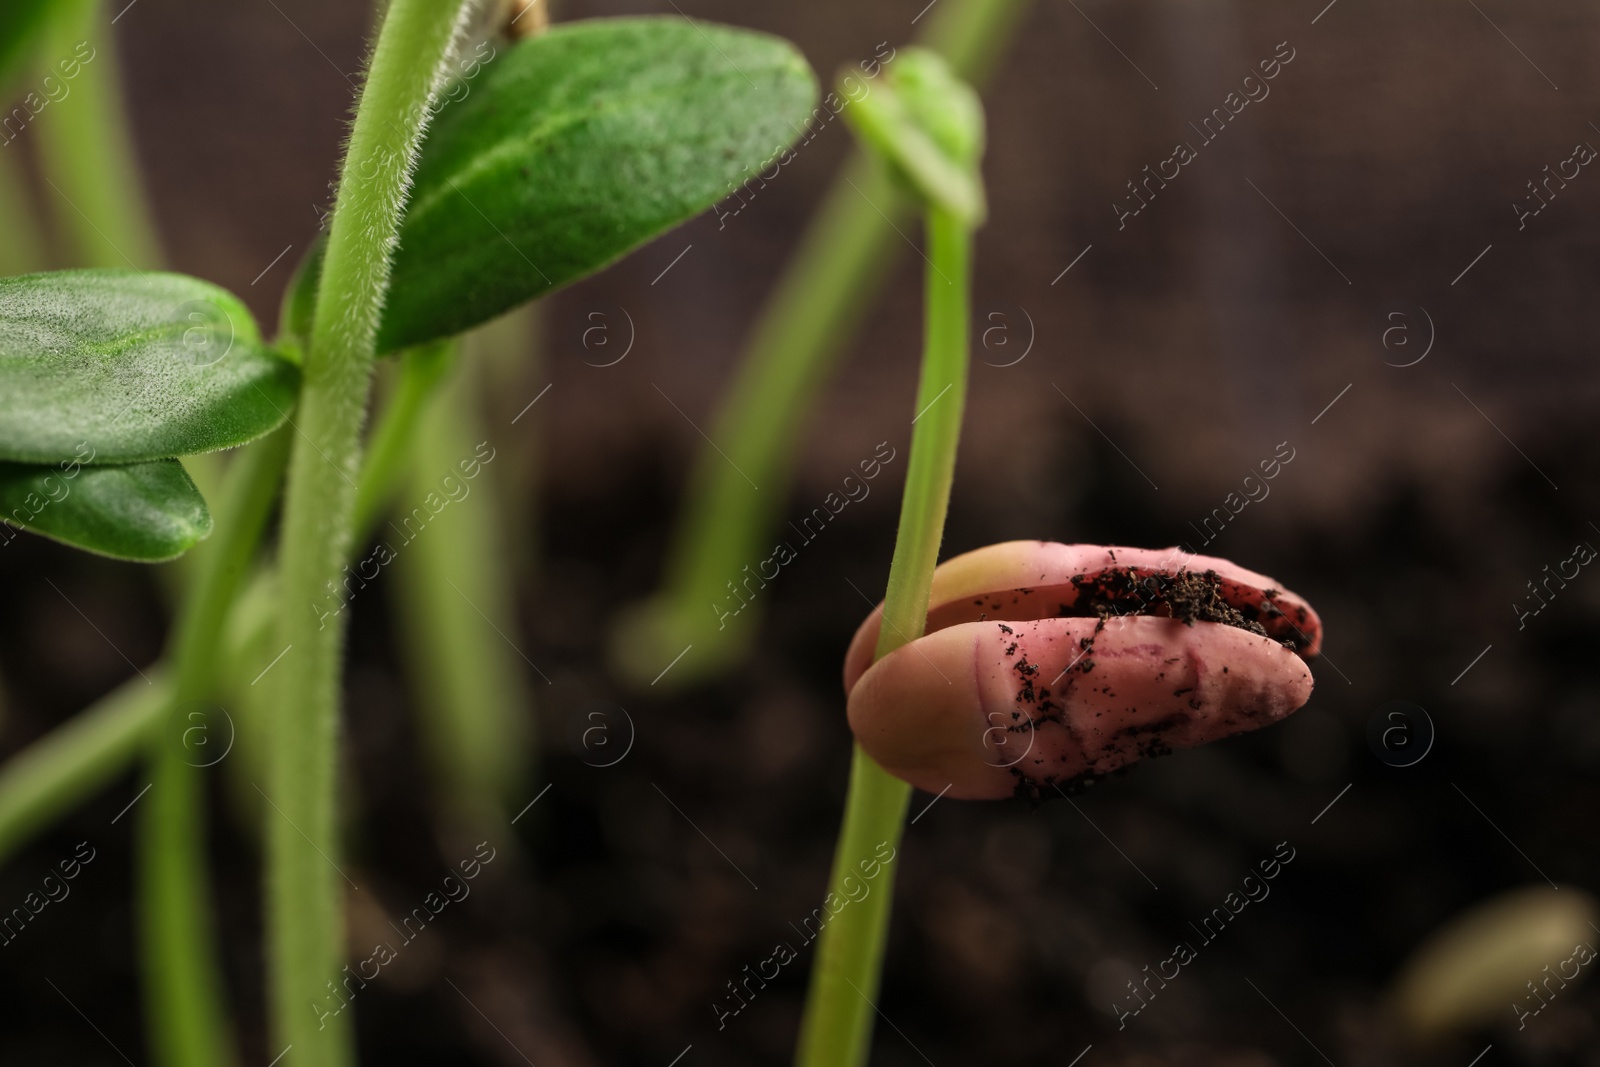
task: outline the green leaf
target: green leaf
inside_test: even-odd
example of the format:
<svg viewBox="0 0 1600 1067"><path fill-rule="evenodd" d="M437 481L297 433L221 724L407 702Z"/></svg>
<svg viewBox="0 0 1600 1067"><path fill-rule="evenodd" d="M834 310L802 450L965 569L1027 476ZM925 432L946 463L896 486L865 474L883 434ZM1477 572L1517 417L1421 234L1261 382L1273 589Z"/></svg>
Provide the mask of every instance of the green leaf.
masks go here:
<svg viewBox="0 0 1600 1067"><path fill-rule="evenodd" d="M29 59L43 33L53 0L5 0L0 5L0 96L5 95L22 65Z"/></svg>
<svg viewBox="0 0 1600 1067"><path fill-rule="evenodd" d="M885 77L843 113L862 140L887 162L896 177L921 199L938 205L973 227L979 224L985 213L985 199L979 168L984 142L984 117L981 102L974 90L960 79L940 55L923 48L904 48L885 70Z"/></svg>
<svg viewBox="0 0 1600 1067"><path fill-rule="evenodd" d="M216 286L177 274L89 269L0 279L0 460L50 463L74 457L85 463L116 464L209 451L246 443L281 424L294 404L299 369L264 346L249 312L237 298Z"/></svg>
<svg viewBox="0 0 1600 1067"><path fill-rule="evenodd" d="M123 466L84 466L72 459L55 465L0 463L0 518L12 526L96 553L122 559L153 562L176 557L210 534L212 521L203 498L178 460L169 459ZM17 534L0 525L0 548Z"/></svg>
<svg viewBox="0 0 1600 1067"><path fill-rule="evenodd" d="M463 331L596 270L728 196L774 161L805 129L817 92L815 77L797 49L777 37L674 17L580 20L519 44L506 46L449 95L424 144L401 232L378 347L384 354ZM286 304L286 321L294 333L307 329L317 264L303 271Z"/></svg>

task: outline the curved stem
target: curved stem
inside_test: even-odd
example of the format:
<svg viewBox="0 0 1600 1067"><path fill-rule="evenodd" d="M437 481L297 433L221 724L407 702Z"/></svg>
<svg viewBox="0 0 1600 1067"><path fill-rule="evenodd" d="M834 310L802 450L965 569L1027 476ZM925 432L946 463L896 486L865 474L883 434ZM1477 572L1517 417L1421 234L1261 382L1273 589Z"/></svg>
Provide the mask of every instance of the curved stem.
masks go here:
<svg viewBox="0 0 1600 1067"><path fill-rule="evenodd" d="M139 813L139 900L147 1019L157 1061L180 1067L214 1067L236 1061L226 1014L205 862L205 779L202 768L223 757L232 742L232 724L208 702L215 694L224 624L243 577L254 557L286 464L292 433L283 429L246 448L229 471L213 534L201 548L196 579L181 608L170 647L172 686L162 729L150 739L151 792Z"/></svg>
<svg viewBox="0 0 1600 1067"><path fill-rule="evenodd" d="M289 1047L285 1067L336 1067L352 1062L351 1020L332 991L344 946L335 808L339 681L344 632L342 570L352 539L361 426L369 397L375 340L408 182L428 112L427 105L464 7L459 0L392 0L383 19L343 165L305 363L285 512L281 565L283 638L292 659L284 661L267 796L276 810L267 822L267 922L271 1019L275 1045Z"/></svg>
<svg viewBox="0 0 1600 1067"><path fill-rule="evenodd" d="M613 660L632 677L646 683L689 643L696 649L662 684L681 684L717 670L739 658L755 626L748 615L725 627L713 605L727 601L726 582L771 550L771 531L787 499L795 444L820 392L905 247L900 233L911 208L883 169L858 150L830 188L756 323L732 388L722 402L711 435L727 455L706 448L697 457L668 556L664 589L634 612L613 641ZM922 44L946 57L956 74L977 85L985 79L1029 0L947 0L930 15Z"/></svg>
<svg viewBox="0 0 1600 1067"><path fill-rule="evenodd" d="M923 635L931 587L948 505L966 393L971 233L948 213L933 208L927 218L930 267L925 276L925 346L905 490L875 659ZM822 930L803 1021L796 1063L801 1067L858 1067L867 1061L893 894L895 868L879 850L885 846L897 850L912 787L886 773L855 746L844 821L830 879L830 892L846 898L844 880L874 861L885 861L870 894L839 912Z"/></svg>

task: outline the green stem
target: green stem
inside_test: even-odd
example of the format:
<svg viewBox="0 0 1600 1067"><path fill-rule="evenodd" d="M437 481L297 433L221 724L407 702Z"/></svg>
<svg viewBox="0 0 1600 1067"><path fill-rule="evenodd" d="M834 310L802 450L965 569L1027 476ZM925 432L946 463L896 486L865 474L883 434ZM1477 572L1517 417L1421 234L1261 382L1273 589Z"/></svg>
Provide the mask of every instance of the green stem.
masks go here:
<svg viewBox="0 0 1600 1067"><path fill-rule="evenodd" d="M521 409L522 403L510 404L509 399L529 390L539 390L545 369L543 305L534 301L507 313L475 330L467 341L474 365L483 369L483 397L498 399L485 410L491 417L501 414L495 403L504 407L505 416ZM537 581L543 552L538 506L542 473L542 436L530 425L527 433L506 440L497 463L498 485L507 491L501 494L506 544L515 547L506 562L507 584L515 587ZM534 421L530 410L527 423Z"/></svg>
<svg viewBox="0 0 1600 1067"><path fill-rule="evenodd" d="M125 772L159 722L169 702L170 681L161 667L150 667L121 686L9 760L0 772L0 864L38 833Z"/></svg>
<svg viewBox="0 0 1600 1067"><path fill-rule="evenodd" d="M798 251L759 318L747 346L747 356L715 422L711 439L723 443L728 458L710 448L698 454L667 564L666 588L625 625L614 646L618 663L633 679L648 683L686 644L696 645L696 655L672 674L674 683L709 674L736 660L749 642L753 628L744 620L732 627L721 626L715 607L727 598L726 582L738 575L741 566L767 555L769 531L786 504L794 449L804 419L898 254L888 239L907 216L906 202L881 166L858 153L827 194Z"/></svg>
<svg viewBox="0 0 1600 1067"><path fill-rule="evenodd" d="M904 496L875 659L923 635L932 581L947 510L966 394L971 231L941 209L931 209L927 218L929 260L925 289L925 346ZM796 1062L800 1067L859 1067L867 1061L894 887L894 865L887 865L869 895L841 911L822 929L805 1012ZM842 899L847 896L843 880L872 858L882 842L897 850L912 787L886 773L855 746L843 825L830 880L830 890Z"/></svg>
<svg viewBox="0 0 1600 1067"><path fill-rule="evenodd" d="M150 739L151 794L139 811L139 898L147 1017L156 1061L178 1067L214 1067L236 1061L225 1008L205 861L205 778L202 768L223 757L232 743L233 725L213 704L225 619L258 547L285 468L292 433L280 430L237 455L228 473L212 536L201 547L196 579L181 607L168 655L173 682L163 729Z"/></svg>
<svg viewBox="0 0 1600 1067"><path fill-rule="evenodd" d="M531 719L522 663L500 635L515 630L513 594L504 579L503 513L496 489L496 466L480 464L485 437L476 399L474 366L462 365L419 424L409 486L411 500L421 501L428 493L465 492L429 522L425 533L401 549L395 566L399 609L396 617L416 705L418 730L449 831L480 841L487 834L507 839L506 804L525 773Z"/></svg>
<svg viewBox="0 0 1600 1067"><path fill-rule="evenodd" d="M72 58L81 64L77 78L64 82L70 94L40 113L35 125L47 178L59 199L54 212L71 244L70 261L83 266L143 269L157 267L163 258L141 183L134 149L127 131L131 128L120 99L120 76L106 6L99 2L62 3L40 55L51 62ZM93 52L79 52L80 45Z"/></svg>
<svg viewBox="0 0 1600 1067"><path fill-rule="evenodd" d="M355 545L360 546L371 537L383 512L396 493L415 453L418 422L441 381L457 361L459 341L452 339L421 346L404 352L400 358L399 376L383 412L368 440L357 491L353 523Z"/></svg>
<svg viewBox="0 0 1600 1067"><path fill-rule="evenodd" d="M857 151L834 182L756 324L735 381L719 411L711 435L727 455L708 448L699 452L668 556L665 588L634 611L613 639L613 659L629 677L647 683L689 643L696 649L662 684L682 684L731 664L741 655L755 628L748 616L723 627L713 606L727 600L726 583L771 550L772 528L786 503L795 447L807 415L905 246L901 231L912 210L882 168ZM932 13L922 44L944 56L963 79L981 85L1028 4L1028 0L947 0Z"/></svg>
<svg viewBox="0 0 1600 1067"><path fill-rule="evenodd" d="M458 0L392 0L383 19L344 161L306 357L284 517L281 561L283 637L291 658L285 661L274 733L268 797L278 816L267 818L267 925L271 1021L275 1045L289 1048L285 1067L338 1067L353 1061L350 1014L327 1014L344 1002L329 996L345 953L335 803L340 664L344 633L342 571L352 540L361 426L369 397L376 336L411 167L421 140L429 99L464 6Z"/></svg>

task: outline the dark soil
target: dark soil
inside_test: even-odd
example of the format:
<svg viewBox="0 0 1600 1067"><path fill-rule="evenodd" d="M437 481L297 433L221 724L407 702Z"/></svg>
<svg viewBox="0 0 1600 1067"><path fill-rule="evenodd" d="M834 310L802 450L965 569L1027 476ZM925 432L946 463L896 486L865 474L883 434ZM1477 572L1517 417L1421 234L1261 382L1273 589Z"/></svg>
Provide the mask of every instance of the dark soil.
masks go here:
<svg viewBox="0 0 1600 1067"><path fill-rule="evenodd" d="M1220 579L1215 571L1166 573L1146 570L1106 570L1093 576L1077 575L1071 581L1079 596L1064 614L1105 619L1123 615L1170 617L1192 626L1197 622L1221 623L1267 637L1266 627L1223 598Z"/></svg>
<svg viewBox="0 0 1600 1067"><path fill-rule="evenodd" d="M1592 828L1600 723L1584 650L1600 633L1578 600L1518 638L1482 602L1481 544L1560 539L1573 527L1567 495L1542 495L1521 470L1509 466L1490 490L1500 522L1465 528L1417 486L1392 485L1370 513L1344 527L1306 526L1253 547L1240 529L1239 556L1293 581L1323 611L1338 667L1322 660L1312 704L1280 726L1137 767L1071 804L913 802L917 820L898 853L899 886L875 1062L961 1064L1067 1061L1091 1043L1096 1063L1310 1064L1316 1055L1262 994L1337 1063L1461 1065L1492 1042L1489 1063L1591 1064L1600 987L1577 986L1522 1033L1505 1021L1420 1054L1399 1051L1380 1011L1382 991L1411 945L1455 912L1498 890L1541 881L1600 885ZM518 827L503 863L355 1002L366 1063L516 1063L467 996L536 1063L665 1064L690 1044L699 1064L787 1063L812 950L808 948L720 1031L712 1004L820 901L849 758L836 670L858 608L819 588L829 576L881 582L893 530L888 506L819 542L773 599L753 663L723 683L643 700L611 687L586 620L603 619L646 579L664 529L663 473L641 455L611 494L557 482L544 498L546 564L523 618L555 686L540 689L543 759L527 792L554 786ZM143 783L131 774L0 870L0 894L18 899L81 840L99 850L64 902L50 907L11 945L1 985L5 1062L118 1062L47 978L130 1056L142 1052L134 978L129 821L111 823ZM43 543L18 541L0 561L0 581L15 593L3 644L14 747L126 672L43 581L46 574L113 628L107 636L148 663L159 627L148 572L84 560ZM405 911L458 859L434 832L391 647L377 599L356 616L349 697L358 791L349 873L390 910ZM262 1056L258 867L237 817L220 795L211 816L231 991L249 1049ZM1110 1010L1141 966L1162 959L1255 863L1284 841L1298 853L1265 902L1248 910L1123 1030ZM1141 521L1113 454L1096 454L1084 506L1048 525L1111 542L1137 541ZM1363 741L1367 717L1397 694L1430 708L1438 734L1428 758L1408 769L1384 766ZM564 741L569 717L600 699L625 705L638 729L632 754L612 768L591 768ZM957 507L948 547L955 552L994 537L986 519ZM1412 586L1427 572L1431 617L1391 609L1382 592ZM1582 482L1561 457L1582 455L1576 436L1536 454L1559 479ZM1482 641L1496 647L1459 686L1450 683Z"/></svg>

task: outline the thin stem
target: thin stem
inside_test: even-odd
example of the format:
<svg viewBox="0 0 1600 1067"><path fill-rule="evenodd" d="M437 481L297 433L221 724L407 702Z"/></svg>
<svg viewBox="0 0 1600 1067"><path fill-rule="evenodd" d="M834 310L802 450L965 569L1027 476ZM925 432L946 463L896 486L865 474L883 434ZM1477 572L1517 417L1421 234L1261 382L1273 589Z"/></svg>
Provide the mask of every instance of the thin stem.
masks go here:
<svg viewBox="0 0 1600 1067"><path fill-rule="evenodd" d="M881 657L924 634L932 578L947 511L966 393L971 233L943 210L931 209L926 216L930 265L925 282L925 346L904 496L875 659ZM822 930L795 1062L801 1067L859 1067L867 1061L894 887L895 865L884 862L869 893L838 913ZM887 773L855 746L843 825L830 880L830 892L845 899L844 879L854 875L858 882L870 863L883 860L883 846L897 851L912 787Z"/></svg>
<svg viewBox="0 0 1600 1067"><path fill-rule="evenodd" d="M371 537L384 509L398 490L416 449L416 436L419 420L435 393L436 387L457 361L460 343L452 338L405 351L400 358L399 378L369 438L357 490L353 526L355 532L354 543L359 546Z"/></svg>
<svg viewBox="0 0 1600 1067"><path fill-rule="evenodd" d="M224 1001L204 853L205 767L224 757L233 740L233 723L213 703L225 620L243 578L254 557L287 462L291 433L282 429L243 451L229 469L212 536L201 548L195 582L183 602L171 642L170 660L173 683L163 729L150 739L151 794L139 810L139 896L147 1016L157 1061L178 1067L214 1067L235 1061Z"/></svg>
<svg viewBox="0 0 1600 1067"><path fill-rule="evenodd" d="M143 189L129 131L130 125L120 99L120 75L105 4L97 1L62 4L42 47L41 58L49 62L78 61L79 75L67 83L69 94L41 114L35 126L58 220L71 243L70 261L82 266L141 269L158 267L163 257Z"/></svg>
<svg viewBox="0 0 1600 1067"><path fill-rule="evenodd" d="M506 804L526 771L531 715L522 659L502 635L515 631L513 595L503 576L507 558L503 543L504 515L497 491L498 450L487 444L477 403L475 364L459 366L419 425L409 484L410 500L421 501L428 493L446 493L451 501L414 540L405 542L395 566L399 609L395 615L416 704L416 723L450 832L508 838Z"/></svg>
<svg viewBox="0 0 1600 1067"><path fill-rule="evenodd" d="M821 390L906 246L904 235L911 207L882 169L861 152L855 152L829 190L755 325L735 381L721 407L710 436L724 451L706 448L698 454L667 561L665 586L657 596L640 607L614 639L614 659L632 676L648 683L666 661L692 643L696 652L662 682L675 685L718 670L740 657L755 627L749 614L724 627L715 606L727 602L726 582L771 551L773 528L787 501L796 442ZM977 86L983 82L1028 4L1028 0L947 0L928 15L922 44L946 57L955 73Z"/></svg>
<svg viewBox="0 0 1600 1067"><path fill-rule="evenodd" d="M0 864L35 836L87 798L125 773L158 723L169 703L170 681L161 667L146 667L143 677L135 676L96 703L10 759L0 771Z"/></svg>
<svg viewBox="0 0 1600 1067"><path fill-rule="evenodd" d="M282 558L283 638L294 659L284 662L267 800L277 809L268 819L267 876L270 1007L275 1044L289 1049L285 1067L340 1067L353 1059L350 1017L330 991L340 969L344 945L335 810L339 685L344 630L342 570L351 543L362 420L369 399L376 331L388 284L392 252L430 97L464 5L440 0L392 0L383 20L343 166L306 357L285 513Z"/></svg>
<svg viewBox="0 0 1600 1067"><path fill-rule="evenodd" d="M725 627L716 609L727 597L726 582L770 550L768 533L787 502L793 453L804 419L895 260L895 229L906 225L907 203L880 165L857 154L828 193L798 251L757 322L738 375L718 415L711 435L728 454L709 448L698 454L669 559L666 589L648 605L616 647L621 664L639 680L649 682L665 662L692 642L699 650L677 682L694 673L711 673L739 656L753 633L748 617Z"/></svg>
<svg viewBox="0 0 1600 1067"><path fill-rule="evenodd" d="M501 494L506 543L515 548L506 562L507 584L515 586L538 579L543 550L539 508L544 439L537 429L544 417L543 405L529 409L525 397L537 397L545 386L544 317L543 304L534 302L522 306L475 330L467 341L474 365L483 368L485 397L492 399L485 411L489 417L511 416L517 435L507 437L497 464L498 485L517 490Z"/></svg>
<svg viewBox="0 0 1600 1067"><path fill-rule="evenodd" d="M927 224L930 265L925 274L925 351L919 386L906 485L885 600L884 619L876 649L875 660L923 635L935 568L949 500L967 388L968 339L971 233L944 210L929 210Z"/></svg>

